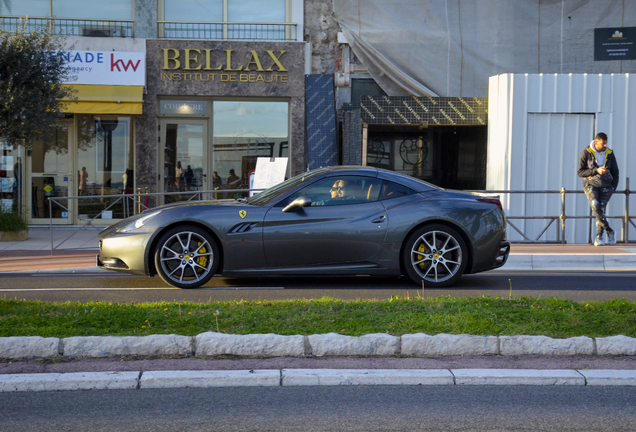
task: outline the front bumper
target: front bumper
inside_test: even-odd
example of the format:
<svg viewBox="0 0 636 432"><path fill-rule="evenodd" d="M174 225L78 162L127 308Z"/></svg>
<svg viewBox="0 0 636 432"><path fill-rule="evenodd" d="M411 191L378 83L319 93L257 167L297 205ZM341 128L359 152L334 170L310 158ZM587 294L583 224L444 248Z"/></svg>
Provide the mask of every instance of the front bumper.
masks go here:
<svg viewBox="0 0 636 432"><path fill-rule="evenodd" d="M100 252L96 259L97 266L101 268L127 273L142 275L147 275L147 268L145 261L145 250L152 233L146 232L122 233L115 231L110 231L103 235L100 235L99 242Z"/></svg>

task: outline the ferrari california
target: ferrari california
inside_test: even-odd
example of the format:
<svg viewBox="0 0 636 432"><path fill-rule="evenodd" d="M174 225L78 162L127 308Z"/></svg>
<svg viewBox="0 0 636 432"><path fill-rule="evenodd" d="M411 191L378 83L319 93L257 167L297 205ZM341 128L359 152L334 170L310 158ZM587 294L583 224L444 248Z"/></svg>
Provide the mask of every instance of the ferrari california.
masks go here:
<svg viewBox="0 0 636 432"><path fill-rule="evenodd" d="M485 195L446 190L410 176L376 168L338 166L306 172L248 198L176 203L148 210L108 227L100 233L97 265L110 270L150 276L158 275L167 283L178 288L198 288L217 275L232 277L366 275L379 276L408 276L414 283L428 287L445 287L456 283L463 274L477 273L504 266L511 247L507 241L505 216L499 198Z"/></svg>

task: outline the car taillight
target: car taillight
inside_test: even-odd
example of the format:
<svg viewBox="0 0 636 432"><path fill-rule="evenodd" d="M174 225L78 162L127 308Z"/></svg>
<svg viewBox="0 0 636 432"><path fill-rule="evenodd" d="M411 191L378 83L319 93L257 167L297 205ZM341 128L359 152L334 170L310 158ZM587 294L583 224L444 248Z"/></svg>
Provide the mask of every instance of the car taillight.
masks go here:
<svg viewBox="0 0 636 432"><path fill-rule="evenodd" d="M502 211L503 209L502 204L498 198L494 198L480 197L482 198L477 198L477 201L490 203L493 204L497 205Z"/></svg>

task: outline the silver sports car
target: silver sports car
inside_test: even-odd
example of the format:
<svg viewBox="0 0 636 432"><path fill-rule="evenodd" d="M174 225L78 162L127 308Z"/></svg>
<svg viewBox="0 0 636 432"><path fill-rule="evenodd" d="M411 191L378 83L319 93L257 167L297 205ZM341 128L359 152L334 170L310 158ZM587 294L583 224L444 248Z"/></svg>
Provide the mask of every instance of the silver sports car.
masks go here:
<svg viewBox="0 0 636 432"><path fill-rule="evenodd" d="M204 285L216 274L233 277L344 275L407 276L420 286L439 287L452 285L464 274L481 272L505 265L511 245L506 241L505 218L499 199L482 195L445 190L412 177L376 168L339 166L314 170L300 175L246 199L228 199L178 203L152 209L122 221L102 231L99 236L100 253L97 257L98 266L118 271L151 276L158 274L168 284L182 288L195 288Z"/></svg>

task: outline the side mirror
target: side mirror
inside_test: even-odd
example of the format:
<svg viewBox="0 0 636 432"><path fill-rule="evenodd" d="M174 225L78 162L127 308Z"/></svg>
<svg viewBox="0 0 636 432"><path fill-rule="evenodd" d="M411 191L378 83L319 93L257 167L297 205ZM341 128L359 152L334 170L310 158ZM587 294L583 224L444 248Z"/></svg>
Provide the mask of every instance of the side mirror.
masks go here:
<svg viewBox="0 0 636 432"><path fill-rule="evenodd" d="M284 212L288 212L293 211L299 208L308 207L312 205L312 201L310 197L306 196L300 196L294 200L281 210Z"/></svg>

